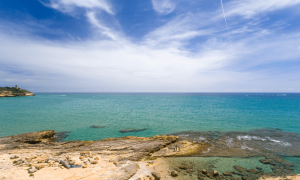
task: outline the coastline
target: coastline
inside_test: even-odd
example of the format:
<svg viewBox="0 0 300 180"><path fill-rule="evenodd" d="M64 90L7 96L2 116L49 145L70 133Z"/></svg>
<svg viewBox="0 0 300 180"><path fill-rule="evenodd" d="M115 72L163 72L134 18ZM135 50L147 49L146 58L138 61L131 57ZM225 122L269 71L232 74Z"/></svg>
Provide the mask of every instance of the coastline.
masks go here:
<svg viewBox="0 0 300 180"><path fill-rule="evenodd" d="M277 155L270 156L270 152L266 153L249 154L249 149L240 149L232 148L225 150L219 142L227 142L221 138L216 142L211 134L205 132L206 136L213 138L196 142L193 138L199 135L204 136L203 132L189 132L189 136L184 136L187 132L178 133L174 135L166 135L150 137L141 137L129 136L117 138L111 138L95 141L75 141L55 142L55 130L45 131L28 133L4 137L0 138L0 161L0 179L30 179L33 177L39 179L138 179L209 179L245 179L288 178L299 178L293 171L294 164ZM233 172L226 172L219 170L216 161L211 159L213 156L218 159L223 158L234 159L234 162L241 161L241 164L236 163L233 168ZM248 169L242 166L245 160L250 161L257 165L264 168L268 168L271 172L264 172L257 167L256 169ZM174 151L174 145L180 146L180 151ZM78 168L68 169L69 164ZM232 151L236 153L227 154ZM206 174L203 169L207 170ZM217 173L213 174L216 169Z"/></svg>

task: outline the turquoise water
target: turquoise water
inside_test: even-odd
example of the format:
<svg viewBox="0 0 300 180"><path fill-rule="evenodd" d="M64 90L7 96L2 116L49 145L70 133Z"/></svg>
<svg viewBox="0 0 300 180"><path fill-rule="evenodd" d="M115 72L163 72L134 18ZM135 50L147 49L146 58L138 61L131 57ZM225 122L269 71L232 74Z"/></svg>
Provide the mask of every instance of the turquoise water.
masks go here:
<svg viewBox="0 0 300 180"><path fill-rule="evenodd" d="M263 128L279 128L285 131L295 132L300 133L300 94L294 94L266 93L261 94L241 93L177 93L126 93L80 93L76 94L68 93L38 93L35 97L28 97L0 98L0 137L35 131L47 130L64 131L71 131L66 140L96 140L111 137L116 137L132 135L135 136L151 136L191 130L198 131L244 131ZM119 130L127 128L148 128L144 131L121 134ZM93 125L101 125L108 127L95 129L89 127Z"/></svg>

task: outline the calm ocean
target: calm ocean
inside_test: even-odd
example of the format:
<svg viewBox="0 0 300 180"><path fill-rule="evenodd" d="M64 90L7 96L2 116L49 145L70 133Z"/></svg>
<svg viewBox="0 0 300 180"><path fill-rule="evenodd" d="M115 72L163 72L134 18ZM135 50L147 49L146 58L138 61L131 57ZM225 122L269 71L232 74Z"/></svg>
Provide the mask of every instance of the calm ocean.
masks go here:
<svg viewBox="0 0 300 180"><path fill-rule="evenodd" d="M65 140L97 140L110 137L116 137L133 135L134 136L150 136L173 133L183 131L246 131L255 129L270 128L278 128L284 131L287 131L300 133L300 94L264 93L39 93L34 97L0 98L0 137L35 131L47 130L64 131L71 131ZM127 128L137 128L135 129L147 128L147 130L122 134L118 131ZM104 128L89 128L93 125L108 126Z"/></svg>

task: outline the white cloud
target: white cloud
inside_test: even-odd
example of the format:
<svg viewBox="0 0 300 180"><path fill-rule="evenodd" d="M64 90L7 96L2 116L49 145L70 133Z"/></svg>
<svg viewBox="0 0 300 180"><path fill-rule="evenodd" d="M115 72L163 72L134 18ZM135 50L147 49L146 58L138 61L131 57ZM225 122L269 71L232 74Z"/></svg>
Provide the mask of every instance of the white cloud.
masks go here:
<svg viewBox="0 0 300 180"><path fill-rule="evenodd" d="M246 18L252 18L252 17L260 14L282 9L290 7L296 5L300 3L300 0L250 0L235 0L228 3L229 4L224 4L225 6L226 15L229 16L233 16L237 15L242 16Z"/></svg>
<svg viewBox="0 0 300 180"><path fill-rule="evenodd" d="M207 23L206 21L198 21L199 17L205 18L203 16L203 15L188 13L189 14L179 16L162 26L151 32L144 37L146 43L150 45L157 46L163 46L165 45L170 46L171 43L175 48L176 46L181 46L183 42L194 38L198 36L204 36L213 33L214 31L212 27L204 27L208 24ZM196 21L197 23L194 22Z"/></svg>
<svg viewBox="0 0 300 180"><path fill-rule="evenodd" d="M68 12L72 12L74 8L74 7L78 7L88 9L100 9L108 13L113 15L114 13L110 4L108 0L50 0L50 6L53 8L63 11Z"/></svg>
<svg viewBox="0 0 300 180"><path fill-rule="evenodd" d="M112 40L116 40L117 38L116 32L115 34L114 31L110 29L104 25L100 23L98 19L97 20L95 12L91 11L92 12L87 12L86 16L87 16L90 23L99 29L100 32L104 35L112 39Z"/></svg>
<svg viewBox="0 0 300 180"><path fill-rule="evenodd" d="M153 9L160 14L165 15L170 13L173 12L176 6L176 4L175 0L152 0Z"/></svg>

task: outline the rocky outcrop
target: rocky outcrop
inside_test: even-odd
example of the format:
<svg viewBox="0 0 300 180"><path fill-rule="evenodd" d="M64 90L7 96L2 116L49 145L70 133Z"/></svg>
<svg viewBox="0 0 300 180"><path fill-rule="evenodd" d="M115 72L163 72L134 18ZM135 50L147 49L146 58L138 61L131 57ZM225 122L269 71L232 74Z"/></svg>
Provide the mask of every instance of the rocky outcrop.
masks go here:
<svg viewBox="0 0 300 180"><path fill-rule="evenodd" d="M27 90L18 88L19 89L12 87L3 87L5 88L0 87L0 97L10 97L25 96L35 96L35 94L28 91Z"/></svg>
<svg viewBox="0 0 300 180"><path fill-rule="evenodd" d="M49 142L54 140L55 139L54 134L55 136L55 131L53 130L45 130L47 131L33 132L11 136L9 136L0 138L0 144L14 144L21 143L36 144L42 142Z"/></svg>

